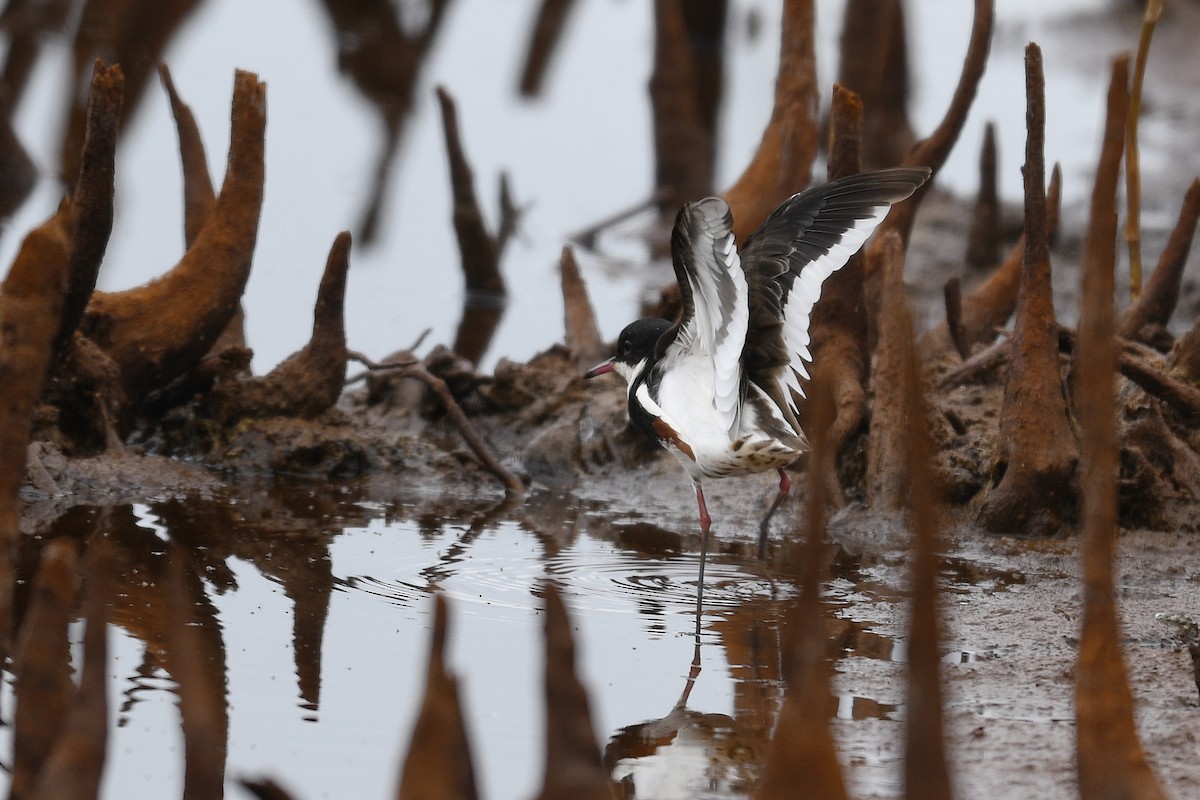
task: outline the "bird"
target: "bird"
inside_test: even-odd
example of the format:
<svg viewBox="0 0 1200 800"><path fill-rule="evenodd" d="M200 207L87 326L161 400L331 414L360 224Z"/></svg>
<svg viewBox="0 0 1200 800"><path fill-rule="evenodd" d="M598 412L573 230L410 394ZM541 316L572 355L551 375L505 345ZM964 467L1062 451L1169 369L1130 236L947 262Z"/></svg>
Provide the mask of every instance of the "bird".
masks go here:
<svg viewBox="0 0 1200 800"><path fill-rule="evenodd" d="M711 522L702 487L705 480L777 470L780 490L760 526L757 553L765 558L770 519L791 490L786 468L807 450L806 436L798 420L797 396L804 397L801 381L810 379L806 365L811 363L809 323L824 280L846 264L883 220L892 205L909 197L931 176L928 167L907 167L857 173L800 192L786 199L738 249L734 238L732 212L723 198L710 197L685 204L677 214L671 237L671 254L683 309L677 322L656 318L639 319L624 327L617 340L615 355L584 373L587 379L614 372L626 380L629 421L675 456L692 481L699 510L701 550L697 597L697 625L702 603L705 559Z"/></svg>

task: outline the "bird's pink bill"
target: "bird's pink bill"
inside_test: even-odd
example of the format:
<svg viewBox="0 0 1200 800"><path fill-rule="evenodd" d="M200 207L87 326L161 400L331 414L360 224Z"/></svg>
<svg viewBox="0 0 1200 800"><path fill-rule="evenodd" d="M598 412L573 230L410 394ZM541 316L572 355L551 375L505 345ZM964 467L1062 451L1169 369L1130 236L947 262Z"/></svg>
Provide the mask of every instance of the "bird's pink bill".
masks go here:
<svg viewBox="0 0 1200 800"><path fill-rule="evenodd" d="M604 374L614 372L614 363L612 358L595 366L584 374L584 378L589 379Z"/></svg>

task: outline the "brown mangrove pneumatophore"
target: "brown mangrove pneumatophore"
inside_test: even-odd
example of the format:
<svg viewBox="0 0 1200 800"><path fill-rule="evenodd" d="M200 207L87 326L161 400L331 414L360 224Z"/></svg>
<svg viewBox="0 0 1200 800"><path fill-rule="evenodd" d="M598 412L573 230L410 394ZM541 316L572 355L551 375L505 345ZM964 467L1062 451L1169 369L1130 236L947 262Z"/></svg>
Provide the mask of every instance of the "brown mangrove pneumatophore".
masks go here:
<svg viewBox="0 0 1200 800"><path fill-rule="evenodd" d="M545 607L545 630L546 756L545 777L537 800L615 800L595 735L587 693L576 672L574 643L571 633L571 622L557 586L548 582L544 586Z"/></svg>
<svg viewBox="0 0 1200 800"><path fill-rule="evenodd" d="M848 796L827 711L827 701L832 695L832 665L827 656L828 607L821 602L821 586L826 579L825 477L811 467L809 473L804 546L793 546L800 594L789 606L784 645L786 694L772 738L770 754L754 796L755 800L844 800ZM825 464L833 460L825 454L830 443L828 433L834 415L834 399L830 390L833 368L829 362L815 361L818 366L805 414L810 423L811 464Z"/></svg>
<svg viewBox="0 0 1200 800"><path fill-rule="evenodd" d="M399 800L432 800L437 797L449 800L474 800L478 795L470 746L463 717L457 678L448 669L445 661L448 621L447 600L440 594L435 597L435 613L426 678L425 692L402 768L397 796Z"/></svg>
<svg viewBox="0 0 1200 800"><path fill-rule="evenodd" d="M59 537L48 542L42 550L27 611L24 616L12 665L14 679L14 699L10 797L16 800L29 796L45 761L62 732L74 686L71 676L71 658L68 626L76 608L80 588L77 548L71 537Z"/></svg>
<svg viewBox="0 0 1200 800"><path fill-rule="evenodd" d="M132 407L149 393L190 370L208 352L236 312L248 278L256 240L263 193L266 110L266 85L253 74L239 70L235 76L232 109L231 141L225 179L214 209L194 242L174 268L154 281L124 292L93 294L80 325L80 332L107 354L117 366L120 384Z"/></svg>
<svg viewBox="0 0 1200 800"><path fill-rule="evenodd" d="M61 734L46 758L33 790L28 796L30 800L60 800L64 798L94 798L98 796L108 745L108 608L112 578L115 573L110 544L104 536L91 536L89 540L86 560L85 597L81 611L86 623L83 641L83 668L64 720Z"/></svg>
<svg viewBox="0 0 1200 800"><path fill-rule="evenodd" d="M672 215L684 203L711 193L715 156L714 140L711 129L707 128L701 110L701 85L698 80L696 55L688 36L688 22L693 10L688 2L686 13L684 0L656 0L655 5L655 49L654 66L649 85L655 144L655 195L661 213Z"/></svg>
<svg viewBox="0 0 1200 800"><path fill-rule="evenodd" d="M350 232L344 231L336 237L329 253L315 304L312 336L307 344L263 377L233 375L217 383L209 400L216 417L226 424L245 417L290 416L308 418L319 416L335 404L342 393L348 360L344 319L344 301L351 243Z"/></svg>
<svg viewBox="0 0 1200 800"><path fill-rule="evenodd" d="M814 15L813 0L784 0L780 59L776 82L773 110L755 155L740 177L724 194L733 214L735 240L741 244L788 197L806 187L811 179L812 167L819 145L819 125L815 117L818 97L814 48Z"/></svg>
<svg viewBox="0 0 1200 800"><path fill-rule="evenodd" d="M1115 596L1114 566L1118 524L1117 486L1118 452L1114 382L1116 355L1113 314L1115 256L1117 227L1115 199L1128 110L1128 55L1113 61L1105 135L1094 187L1083 264L1082 308L1075 364L1075 394L1082 437L1081 524L1083 571L1083 619L1075 674L1076 752L1080 797L1084 800L1163 800L1165 796L1145 758L1134 727L1133 699L1121 649L1122 638Z"/></svg>
<svg viewBox="0 0 1200 800"><path fill-rule="evenodd" d="M82 150L73 195L75 218L72 234L72 250L62 317L55 342L56 357L63 356L93 294L113 224L114 206L115 159L120 113L123 106L124 78L120 66L109 67L97 59L94 66L86 111Z"/></svg>
<svg viewBox="0 0 1200 800"><path fill-rule="evenodd" d="M1074 516L1075 497L1071 486L1080 452L1069 417L1059 363L1058 330L1053 305L1044 177L1044 80L1040 47L1031 43L1026 50L1027 130L1026 162L1023 168L1025 187L1025 249L1012 346L1012 354L1002 408L990 483L979 514L979 523L990 532L1041 535L1057 534Z"/></svg>
<svg viewBox="0 0 1200 800"><path fill-rule="evenodd" d="M51 359L53 341L59 326L71 249L70 232L74 215L70 198L64 201L57 214L26 237L0 289L0 393L0 656L11 652L16 561L21 515L20 488L25 476L26 457L30 439L34 404L42 389Z"/></svg>
<svg viewBox="0 0 1200 800"><path fill-rule="evenodd" d="M828 501L838 508L845 504L837 467L839 455L866 418L867 400L866 384L869 362L863 281L865 255L860 251L852 256L844 267L829 277L823 287L821 301L813 309L811 327L814 363L828 365L827 376L835 412L828 434L829 446L819 454L814 450L809 459L825 482ZM832 180L861 172L863 105L858 95L835 83L831 100L828 153L828 179Z"/></svg>

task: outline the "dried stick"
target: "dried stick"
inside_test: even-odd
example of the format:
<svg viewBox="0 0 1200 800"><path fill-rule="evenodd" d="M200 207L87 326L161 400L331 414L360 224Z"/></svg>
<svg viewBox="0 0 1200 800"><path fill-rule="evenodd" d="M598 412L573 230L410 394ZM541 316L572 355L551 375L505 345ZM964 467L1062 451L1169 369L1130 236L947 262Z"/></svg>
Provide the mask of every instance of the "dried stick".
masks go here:
<svg viewBox="0 0 1200 800"><path fill-rule="evenodd" d="M970 355L970 343L967 341L962 323L962 303L961 280L958 276L954 276L945 283L943 291L946 313L946 321L950 336L961 359L966 360Z"/></svg>
<svg viewBox="0 0 1200 800"><path fill-rule="evenodd" d="M308 343L263 377L249 377L216 386L210 400L216 408L218 417L226 424L245 417L293 416L310 419L319 416L337 403L345 383L347 355L344 315L344 301L351 244L350 232L343 231L335 238L328 255L314 308L313 332Z"/></svg>
<svg viewBox="0 0 1200 800"><path fill-rule="evenodd" d="M876 400L872 410L869 434L867 476L867 492L870 505L877 509L895 511L904 507L911 488L912 476L907 465L909 455L908 428L921 423L908 417L910 410L904 402L885 402L907 379L907 360L909 351L913 348L911 326L903 282L904 248L896 231L886 231L883 246L873 248L871 258L880 258L883 262L872 267L880 277L886 300L879 319L879 334L872 380Z"/></svg>
<svg viewBox="0 0 1200 800"><path fill-rule="evenodd" d="M572 354L577 367L594 364L604 357L606 346L597 323L594 310L573 252L570 246L564 246L560 260L561 284L564 304L565 328L565 343Z"/></svg>
<svg viewBox="0 0 1200 800"><path fill-rule="evenodd" d="M1149 49L1154 29L1163 12L1163 0L1147 0L1135 63L1128 116L1125 135L1127 199L1128 211L1124 233L1129 252L1130 284L1131 299L1136 300L1140 294L1142 279L1142 266L1140 243L1140 168L1138 135L1142 90Z"/></svg>
<svg viewBox="0 0 1200 800"><path fill-rule="evenodd" d="M486 443L468 419L444 381L428 371L424 364L416 360L390 364L377 364L360 353L348 350L348 357L362 364L372 371L397 370L400 377L417 379L433 390L438 397L455 427L484 467L501 481L510 493L525 494L526 490L520 479L497 460Z"/></svg>
<svg viewBox="0 0 1200 800"><path fill-rule="evenodd" d="M998 329L1011 317L1017 302L1025 253L1026 241L1023 233L1000 266L972 291L962 298L961 322L962 326L962 339L969 350L977 345L992 343ZM1057 163L1052 172L1046 195L1046 224L1048 238L1052 241L1057 231L1061 198L1061 167ZM929 360L957 345L953 340L947 323L942 323L929 331L921 338L920 349L924 359Z"/></svg>
<svg viewBox="0 0 1200 800"><path fill-rule="evenodd" d="M167 65L160 63L159 70L161 82L167 92L177 130L183 175L185 246L190 247L199 234L216 204L216 196L209 171L205 149L195 117L190 107L184 103L177 92Z"/></svg>
<svg viewBox="0 0 1200 800"><path fill-rule="evenodd" d="M519 92L524 97L535 97L540 94L547 67L554 55L555 51L562 40L567 20L576 4L576 0L541 0L527 48L519 84Z"/></svg>
<svg viewBox="0 0 1200 800"><path fill-rule="evenodd" d="M851 0L845 4L839 48L838 82L862 98L865 111L863 161L871 168L896 166L902 162L915 138L908 116L909 77L904 9L900 0Z"/></svg>
<svg viewBox="0 0 1200 800"><path fill-rule="evenodd" d="M908 461L901 466L909 475L910 491L907 498L908 525L912 533L912 558L910 564L911 608L909 618L907 688L907 712L905 716L904 779L906 797L927 800L949 800L953 797L946 748L941 674L942 638L938 582L942 567L940 552L943 547L938 517L939 503L933 460L934 455L929 426L921 423L929 418L919 364L913 342L912 324L901 296L889 298L893 309L884 312L895 319L893 324L903 336L900 396L907 422L904 446Z"/></svg>
<svg viewBox="0 0 1200 800"><path fill-rule="evenodd" d="M976 94L987 62L994 22L994 0L975 0L974 20L960 78L944 117L936 129L929 136L915 144L903 161L906 166L929 166L933 172L932 178L916 191L913 196L895 206L881 227L897 231L907 244L916 212L923 198L933 185L933 180L956 143Z"/></svg>

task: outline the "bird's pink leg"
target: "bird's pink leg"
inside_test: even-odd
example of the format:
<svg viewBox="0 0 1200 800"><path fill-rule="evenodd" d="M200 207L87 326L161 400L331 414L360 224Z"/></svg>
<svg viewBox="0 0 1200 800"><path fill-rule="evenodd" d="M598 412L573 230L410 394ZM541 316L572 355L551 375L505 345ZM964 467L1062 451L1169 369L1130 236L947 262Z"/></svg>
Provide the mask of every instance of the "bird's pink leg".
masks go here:
<svg viewBox="0 0 1200 800"><path fill-rule="evenodd" d="M701 623L704 577L708 536L711 525L711 518L708 512L700 482L695 482L695 490L699 512L699 518L702 536L699 573L697 590L696 623L695 639L697 648L699 647L701 628Z"/></svg>
<svg viewBox="0 0 1200 800"><path fill-rule="evenodd" d="M760 533L758 543L758 556L760 560L765 559L767 540L769 532L769 522L790 491L791 483L789 476L784 468L778 468L780 478L778 494L760 525Z"/></svg>

